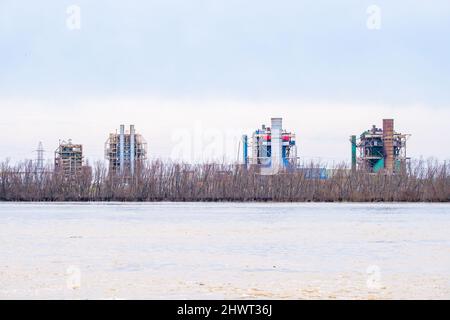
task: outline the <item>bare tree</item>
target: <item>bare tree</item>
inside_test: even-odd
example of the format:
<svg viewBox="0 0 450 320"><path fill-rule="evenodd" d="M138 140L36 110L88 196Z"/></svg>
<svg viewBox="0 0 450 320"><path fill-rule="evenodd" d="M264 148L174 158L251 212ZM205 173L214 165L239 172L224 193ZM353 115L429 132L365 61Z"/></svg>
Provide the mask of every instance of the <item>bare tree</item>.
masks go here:
<svg viewBox="0 0 450 320"><path fill-rule="evenodd" d="M326 178L318 174L326 164L316 163L303 164L304 170L287 170L275 175L260 175L257 167L245 167L241 165L220 163L191 164L156 161L146 163L136 169L135 175L131 177L110 174L102 162L95 163L93 167L87 167L74 176L68 176L49 167L39 171L30 160L12 166L8 160L0 163L0 201L275 201L279 202L338 201L386 202L399 201L419 202L417 201L450 202L450 162L441 163L434 159L426 161L420 160L413 161L397 174L386 174L382 172L374 174L358 170L353 172L344 163L333 166Z"/></svg>

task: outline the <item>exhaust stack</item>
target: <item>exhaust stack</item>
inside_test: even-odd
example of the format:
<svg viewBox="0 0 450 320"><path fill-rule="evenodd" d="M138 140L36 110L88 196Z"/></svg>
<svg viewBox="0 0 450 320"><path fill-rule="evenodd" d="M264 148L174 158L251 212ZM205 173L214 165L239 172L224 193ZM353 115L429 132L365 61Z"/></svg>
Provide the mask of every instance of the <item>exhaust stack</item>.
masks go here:
<svg viewBox="0 0 450 320"><path fill-rule="evenodd" d="M282 152L282 118L271 118L271 162L274 173L277 173L283 165Z"/></svg>
<svg viewBox="0 0 450 320"><path fill-rule="evenodd" d="M383 132L384 150L385 168L388 173L392 173L394 170L394 120L392 119L383 119Z"/></svg>

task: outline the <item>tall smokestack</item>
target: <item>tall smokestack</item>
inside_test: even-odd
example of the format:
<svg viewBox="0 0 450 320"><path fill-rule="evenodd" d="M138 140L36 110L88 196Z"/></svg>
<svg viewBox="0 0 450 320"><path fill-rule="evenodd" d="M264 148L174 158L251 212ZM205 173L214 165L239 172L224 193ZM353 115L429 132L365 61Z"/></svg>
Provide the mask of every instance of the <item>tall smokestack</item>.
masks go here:
<svg viewBox="0 0 450 320"><path fill-rule="evenodd" d="M392 173L394 170L394 120L392 119L383 119L383 132L384 150L385 168L388 173Z"/></svg>
<svg viewBox="0 0 450 320"><path fill-rule="evenodd" d="M277 173L282 165L282 118L271 118L271 162L273 173Z"/></svg>
<svg viewBox="0 0 450 320"><path fill-rule="evenodd" d="M135 160L134 156L136 145L135 140L134 125L130 125L130 167L131 175L134 175L134 165L135 163L134 158Z"/></svg>
<svg viewBox="0 0 450 320"><path fill-rule="evenodd" d="M135 130L134 125L130 125L130 167L131 175L134 175L135 169Z"/></svg>
<svg viewBox="0 0 450 320"><path fill-rule="evenodd" d="M125 138L125 127L124 125L120 125L119 147L119 155L120 173L123 174L124 172L124 156Z"/></svg>

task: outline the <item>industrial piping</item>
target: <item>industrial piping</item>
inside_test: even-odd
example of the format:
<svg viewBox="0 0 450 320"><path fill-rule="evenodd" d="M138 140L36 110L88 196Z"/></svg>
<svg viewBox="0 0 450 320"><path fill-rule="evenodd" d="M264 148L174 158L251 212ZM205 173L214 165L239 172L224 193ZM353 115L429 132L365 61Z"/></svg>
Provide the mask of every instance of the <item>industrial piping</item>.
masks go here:
<svg viewBox="0 0 450 320"><path fill-rule="evenodd" d="M357 150L356 135L352 135L351 138L351 169L353 172L356 171L357 157Z"/></svg>
<svg viewBox="0 0 450 320"><path fill-rule="evenodd" d="M248 136L246 135L242 135L242 139L243 151L242 156L243 154L243 164L246 165L248 164Z"/></svg>

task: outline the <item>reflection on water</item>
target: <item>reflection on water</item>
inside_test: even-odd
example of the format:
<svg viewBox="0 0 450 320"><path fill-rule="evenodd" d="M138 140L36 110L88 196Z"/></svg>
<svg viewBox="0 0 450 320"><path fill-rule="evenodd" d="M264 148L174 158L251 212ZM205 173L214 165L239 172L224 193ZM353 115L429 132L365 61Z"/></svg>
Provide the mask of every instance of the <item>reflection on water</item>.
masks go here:
<svg viewBox="0 0 450 320"><path fill-rule="evenodd" d="M208 299L223 298L285 298L328 299L353 298L359 299L396 298L450 298L450 204L288 204L170 203L40 204L28 203L22 204L0 203L0 298L182 298ZM69 267L80 272L79 286L69 288L65 285L70 278Z"/></svg>

